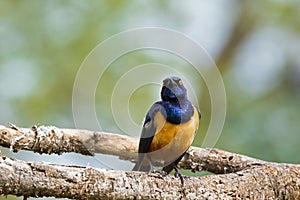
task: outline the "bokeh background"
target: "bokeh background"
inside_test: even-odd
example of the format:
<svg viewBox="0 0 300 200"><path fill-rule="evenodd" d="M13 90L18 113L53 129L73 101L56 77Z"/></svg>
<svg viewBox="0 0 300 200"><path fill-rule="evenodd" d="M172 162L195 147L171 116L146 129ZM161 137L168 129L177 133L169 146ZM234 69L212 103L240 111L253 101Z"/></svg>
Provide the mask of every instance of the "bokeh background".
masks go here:
<svg viewBox="0 0 300 200"><path fill-rule="evenodd" d="M82 62L92 49L102 41L119 32L133 28L153 26L167 28L182 32L195 40L205 48L217 65L223 77L227 95L227 116L224 129L215 147L269 161L296 163L300 163L300 55L300 2L295 0L240 1L236 0L192 1L179 2L175 1L82 1L78 0L70 1L14 1L0 1L0 124L5 125L10 122L22 127L30 127L36 123L68 128L75 128L72 112L72 91L76 74ZM113 86L122 74L122 66L131 67L150 62L156 62L176 67L176 58L143 51L117 61L106 71L105 84L99 87L96 95L97 105L97 114L103 121L103 131L119 132L110 113L109 100ZM131 168L132 164L113 157L98 155L97 160L74 154L65 154L61 156L38 155L22 151L16 154L4 148L0 148L3 154L25 160L35 160L56 163L87 165L105 167L104 159L114 165L120 165L126 170ZM135 123L142 124L143 118L147 110L153 102L159 99L159 85L149 85L138 89L130 100L130 112ZM210 100L204 81L199 81L195 87L200 89L196 91L203 117L202 123L194 145L200 146L210 119ZM133 133L138 137L140 133Z"/></svg>

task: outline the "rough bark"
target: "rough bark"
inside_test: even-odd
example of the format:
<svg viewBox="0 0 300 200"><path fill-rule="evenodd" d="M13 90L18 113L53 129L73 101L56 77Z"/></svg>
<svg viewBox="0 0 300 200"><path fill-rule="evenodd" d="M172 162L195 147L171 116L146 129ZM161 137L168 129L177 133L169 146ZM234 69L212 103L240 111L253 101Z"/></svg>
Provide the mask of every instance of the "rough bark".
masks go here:
<svg viewBox="0 0 300 200"><path fill-rule="evenodd" d="M11 128L0 125L0 146L8 147L16 152L19 150L27 150L42 153L52 154L53 153L59 154L67 152L74 152L86 155L92 155L95 153L99 153L113 155L117 156L121 159L132 161L136 161L138 144L138 139L123 135L99 132L95 132L87 130L69 129L62 129L52 126L34 126L34 128L19 128L13 125ZM203 170L218 174L234 172L247 168L253 165L259 165L266 162L260 160L241 155L223 151L218 149L206 149L195 147L190 147L190 148L178 166L185 169L190 169L194 171L201 171Z"/></svg>
<svg viewBox="0 0 300 200"><path fill-rule="evenodd" d="M60 154L68 152L73 152L85 155L94 155L94 153L100 153L114 155L118 156L127 160L136 158L137 147L138 143L138 138L134 138L122 135L100 132L96 132L87 130L71 129L62 129L52 126L34 126L30 128L21 128L11 125L10 127L0 126L0 146L8 147L15 152L19 150L27 150L39 153L54 154Z"/></svg>
<svg viewBox="0 0 300 200"><path fill-rule="evenodd" d="M50 165L49 164L25 162L2 157L0 160L0 168L2 176L0 178L0 193L3 195L11 194L19 196L35 197L52 196L59 198L84 199L101 199L105 198L114 199L159 199L163 198L170 199L243 199L300 199L300 166L278 165L263 165L250 168L240 172L221 175L214 175L199 177L185 177L185 186L181 186L180 181L172 176L163 177L158 174L135 172L126 172L85 167Z"/></svg>
<svg viewBox="0 0 300 200"><path fill-rule="evenodd" d="M180 181L172 176L163 177L159 174L135 172L126 172L85 167L55 165L32 162L26 162L12 159L2 156L0 160L0 194L5 195L12 194L12 195L33 197L52 196L59 198L84 199L99 199L103 198L124 199L132 199L136 198L145 199L162 198L171 199L178 199L182 198L189 199L294 199L300 199L300 165L267 162L241 155L214 149L203 149L192 146L179 164L181 168L197 171L204 170L220 174L198 177L184 177L185 183L182 187ZM8 147L15 151L22 149L43 153L54 153L75 152L90 156L94 153L105 153L120 156L120 158L132 161L136 160L137 144L137 139L121 135L80 130L41 126L28 129L20 128L14 126L10 128L0 125L0 145Z"/></svg>

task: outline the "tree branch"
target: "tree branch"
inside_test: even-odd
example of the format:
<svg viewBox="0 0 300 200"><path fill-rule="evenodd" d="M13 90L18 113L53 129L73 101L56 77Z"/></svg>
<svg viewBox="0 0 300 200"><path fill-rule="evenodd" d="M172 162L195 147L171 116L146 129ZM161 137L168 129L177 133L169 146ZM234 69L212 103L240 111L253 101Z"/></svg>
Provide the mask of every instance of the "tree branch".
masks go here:
<svg viewBox="0 0 300 200"><path fill-rule="evenodd" d="M172 176L163 177L159 174L136 172L126 172L85 167L54 165L32 162L25 162L4 157L0 157L0 194L5 195L9 194L35 197L52 196L59 198L84 199L114 198L119 199L139 197L143 199L158 198L184 198L191 199L195 198L206 199L300 199L300 165L267 162L241 155L227 152L216 149L203 149L192 146L179 164L181 168L197 171L205 170L223 175L214 175L198 177L185 177L185 185L181 186L180 181ZM102 153L116 155L123 159L134 161L137 155L137 139L121 135L72 129L61 129L51 126L35 126L29 129L24 128L0 126L0 146L10 147L14 152L21 149L50 154L54 153L75 152L90 156L96 153Z"/></svg>
<svg viewBox="0 0 300 200"><path fill-rule="evenodd" d="M191 199L197 198L204 199L299 199L300 195L299 166L292 166L284 165L272 166L264 165L257 167L252 167L242 172L220 175L197 177L191 177L185 178L185 185L181 186L180 181L172 176L163 177L158 174L135 172L126 172L85 167L53 165L32 162L25 162L11 159L4 157L0 157L0 170L2 175L0 178L0 193L3 195L11 194L19 196L38 197L46 196L48 197L53 196L57 198L84 199L99 199L103 198L116 199L132 199L136 198L145 199L159 199L157 198L178 199L182 198Z"/></svg>
<svg viewBox="0 0 300 200"><path fill-rule="evenodd" d="M94 155L94 153L99 153L118 156L120 159L132 161L133 163L137 159L138 139L123 135L74 129L62 129L52 126L33 126L33 128L19 128L14 125L10 128L0 125L0 146L8 147L15 152L19 150L27 150L42 153L52 154L53 153L59 154L67 152L73 152L85 155ZM219 174L239 171L252 165L264 164L263 161L255 159L245 156L231 153L216 149L204 149L191 146L185 156L179 164L179 167L186 169L190 169L194 171L200 171L205 170L210 172Z"/></svg>

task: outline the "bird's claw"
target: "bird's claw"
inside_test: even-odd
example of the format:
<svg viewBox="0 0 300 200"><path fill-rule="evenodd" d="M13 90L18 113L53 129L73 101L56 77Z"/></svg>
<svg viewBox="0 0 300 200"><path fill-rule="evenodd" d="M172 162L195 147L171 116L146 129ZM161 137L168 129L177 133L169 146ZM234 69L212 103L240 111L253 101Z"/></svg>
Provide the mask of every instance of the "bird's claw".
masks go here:
<svg viewBox="0 0 300 200"><path fill-rule="evenodd" d="M161 170L153 170L149 171L152 173L159 174L162 176L166 176L167 174L165 171Z"/></svg>
<svg viewBox="0 0 300 200"><path fill-rule="evenodd" d="M184 185L184 176L180 173L176 167L174 167L175 171L174 175L177 179L179 176L182 186Z"/></svg>

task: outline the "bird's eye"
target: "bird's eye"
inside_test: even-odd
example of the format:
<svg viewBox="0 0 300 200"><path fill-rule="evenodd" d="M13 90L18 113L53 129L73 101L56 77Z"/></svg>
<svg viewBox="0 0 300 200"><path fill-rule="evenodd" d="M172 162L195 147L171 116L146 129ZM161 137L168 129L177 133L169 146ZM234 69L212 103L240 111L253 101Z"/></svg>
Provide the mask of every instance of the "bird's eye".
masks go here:
<svg viewBox="0 0 300 200"><path fill-rule="evenodd" d="M182 82L182 80L178 80L178 84L180 85L184 84Z"/></svg>

